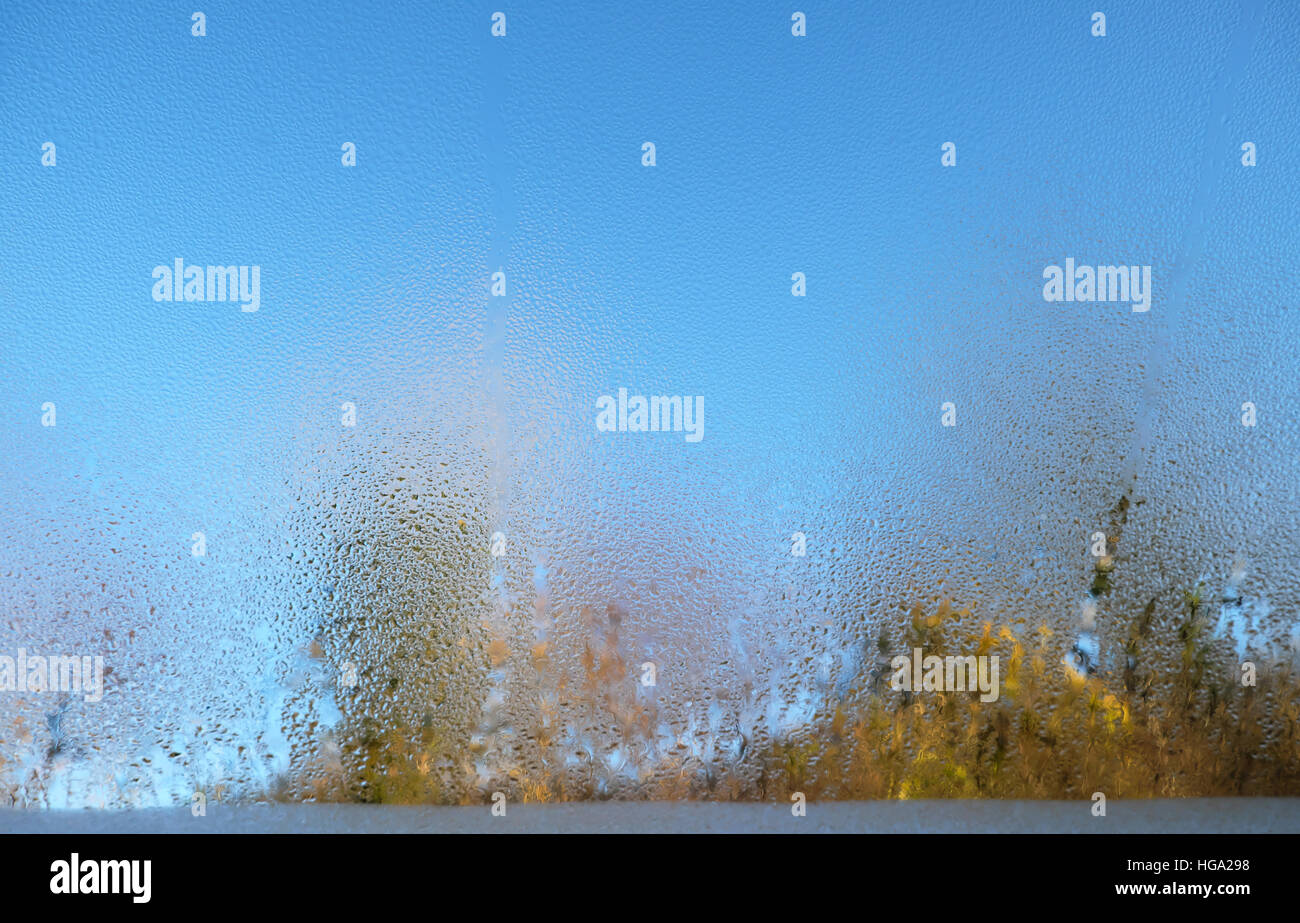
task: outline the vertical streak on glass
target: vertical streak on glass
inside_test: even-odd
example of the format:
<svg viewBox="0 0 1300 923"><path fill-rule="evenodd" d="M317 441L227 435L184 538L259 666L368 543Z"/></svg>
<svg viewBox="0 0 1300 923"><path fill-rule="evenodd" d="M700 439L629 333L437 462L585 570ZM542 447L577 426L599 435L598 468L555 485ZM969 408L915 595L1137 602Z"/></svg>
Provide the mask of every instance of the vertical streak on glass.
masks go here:
<svg viewBox="0 0 1300 923"><path fill-rule="evenodd" d="M1231 38L1225 63L1223 79L1211 94L1205 143L1202 152L1200 176L1179 250L1180 255L1173 271L1163 311L1156 321L1156 330L1146 368L1142 400L1135 430L1134 443L1122 469L1123 484L1133 485L1145 461L1154 429L1158 396L1166 359L1177 328L1191 275L1203 252L1206 234L1208 213L1223 172L1223 159L1228 151L1227 117L1232 98L1234 81L1243 76L1259 28L1261 13L1259 0L1244 0L1239 20Z"/></svg>
<svg viewBox="0 0 1300 923"><path fill-rule="evenodd" d="M486 434L488 441L488 530L491 547L496 547L498 531L510 542L508 489L510 481L511 440L505 372L505 341L514 282L508 260L515 219L513 195L514 170L509 155L504 109L508 91L508 38L493 36L486 22L480 31L484 84L483 134L485 178L490 190L492 231L488 256L486 328L484 336L486 405L489 416ZM493 552L490 578L489 655L492 659L488 695L480 725L484 761L503 754L495 739L504 717L508 662L504 658L509 635L508 624L509 603L505 556ZM484 762L478 766L480 783L500 776L498 769Z"/></svg>

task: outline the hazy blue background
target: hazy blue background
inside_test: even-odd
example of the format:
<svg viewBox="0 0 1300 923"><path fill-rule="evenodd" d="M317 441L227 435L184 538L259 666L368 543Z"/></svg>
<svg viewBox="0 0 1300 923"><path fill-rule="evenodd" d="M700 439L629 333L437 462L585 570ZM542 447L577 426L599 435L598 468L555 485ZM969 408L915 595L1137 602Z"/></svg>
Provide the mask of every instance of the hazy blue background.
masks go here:
<svg viewBox="0 0 1300 923"><path fill-rule="evenodd" d="M706 726L718 701L776 724L807 720L826 686L854 676L873 628L942 595L980 610L1071 626L1089 579L1087 540L1138 473L1116 610L1199 579L1227 581L1236 561L1257 601L1250 643L1284 642L1296 619L1297 198L1300 7L1265 2L1247 55L1231 57L1237 3L1107 3L1108 36L1090 36L1092 6L1070 3L517 3L502 40L488 34L497 4L202 4L208 36L190 37L189 9L167 4L7 3L0 11L0 647L104 652L117 669L105 704L72 707L64 725L79 743L48 803L179 799L203 773L256 785L289 768L303 722L335 714L303 650L345 590L355 606L391 583L384 568L334 562L350 535L477 543L499 528L511 539L507 561L470 567L464 607L495 611L510 636L578 650L591 611L620 610L630 654L665 661L663 696ZM1155 291L1149 315L1120 304L1045 304L1041 270L1072 255L1079 263L1152 265ZM704 396L705 440L597 433L594 400L617 391ZM186 263L261 265L261 308L151 300L153 266ZM49 702L0 700L0 718L28 729L0 741L1 774L44 773ZM1179 262L1191 273L1183 303L1169 300ZM507 271L509 297L489 300L489 274ZM808 558L789 556L791 532L808 534ZM1259 427L1239 425L1243 401L1259 405ZM808 37L790 36L794 8L808 14ZM939 427L942 402L956 402L958 427ZM1244 140L1260 148L1254 170L1238 163ZM191 532L207 534L207 558L190 557ZM358 406L356 429L339 425L342 401ZM807 273L808 297L790 296L792 272ZM957 167L940 167L942 142L957 143ZM1203 250L1188 253L1201 199ZM43 402L57 404L57 428L39 425ZM56 142L57 167L40 166L42 142ZM357 167L340 166L342 142L357 144ZM642 142L656 143L658 166L641 167ZM1144 414L1155 422L1149 444L1136 438Z"/></svg>

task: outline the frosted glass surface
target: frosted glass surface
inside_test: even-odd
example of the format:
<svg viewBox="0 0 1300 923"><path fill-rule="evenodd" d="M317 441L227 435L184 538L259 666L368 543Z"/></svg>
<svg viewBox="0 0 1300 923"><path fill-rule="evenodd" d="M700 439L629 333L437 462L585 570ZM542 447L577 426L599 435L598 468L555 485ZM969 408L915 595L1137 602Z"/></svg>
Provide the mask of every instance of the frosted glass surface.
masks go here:
<svg viewBox="0 0 1300 923"><path fill-rule="evenodd" d="M168 4L0 9L0 311L0 654L103 656L103 696L0 691L0 801L31 807L184 805L192 798L460 802L602 798L783 798L795 787L829 797L908 796L840 750L817 753L876 692L897 709L888 662L911 649L913 614L960 612L1011 630L1057 679L1079 669L1139 711L1142 677L1125 658L1131 621L1154 603L1146 649L1179 661L1178 624L1193 590L1225 670L1251 660L1294 699L1297 629L1297 203L1296 112L1300 7L1137 3L1113 14L1102 39L1079 10L1024 4L853 4L808 8L808 35L792 36L789 8L769 3L517 5L498 39L481 4L213 8L203 38ZM1065 262L1151 266L1152 304L1044 301L1044 267ZM260 266L259 303L154 300L153 268L184 264ZM620 391L702 399L702 432L602 432L597 401ZM1296 753L1279 698L1257 708L1232 698L1232 725L1258 729L1275 775L1203 792L1295 794ZM1027 796L1079 793L1044 770ZM928 794L1007 794L986 780ZM1091 547L1095 531L1110 539L1104 580ZM1242 142L1258 145L1258 166L1242 166ZM44 141L57 144L57 165L40 165Z"/></svg>

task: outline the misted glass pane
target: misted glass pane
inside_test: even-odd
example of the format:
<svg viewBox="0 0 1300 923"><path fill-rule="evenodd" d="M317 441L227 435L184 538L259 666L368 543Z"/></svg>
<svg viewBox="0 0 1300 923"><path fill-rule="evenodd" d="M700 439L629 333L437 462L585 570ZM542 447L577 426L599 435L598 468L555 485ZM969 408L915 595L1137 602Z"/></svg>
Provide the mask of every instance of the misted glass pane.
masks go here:
<svg viewBox="0 0 1300 923"><path fill-rule="evenodd" d="M270 800L453 804L602 799L1064 798L1299 794L1296 338L1298 7L1269 3L1257 21L1196 4L1140 6L1099 36L1086 16L1019 1L998 6L851 4L798 24L784 7L594 4L566 13L520 4L501 36L473 5L334 8L297 15L230 9L211 13L205 35L165 4L4 11L0 409L0 804L108 808Z"/></svg>

